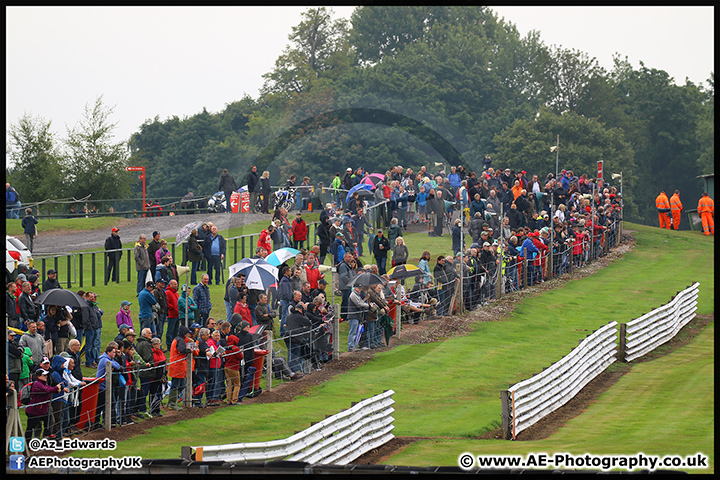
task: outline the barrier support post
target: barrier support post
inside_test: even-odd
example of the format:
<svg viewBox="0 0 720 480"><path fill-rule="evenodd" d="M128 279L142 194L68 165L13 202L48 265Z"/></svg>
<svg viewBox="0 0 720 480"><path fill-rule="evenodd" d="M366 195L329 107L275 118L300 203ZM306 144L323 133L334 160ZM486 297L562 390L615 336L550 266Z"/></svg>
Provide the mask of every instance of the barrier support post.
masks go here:
<svg viewBox="0 0 720 480"><path fill-rule="evenodd" d="M112 362L109 360L107 360L105 366L105 397L104 420L104 426L105 430L109 432L111 430L112 420L112 401L111 403L112 395Z"/></svg>
<svg viewBox="0 0 720 480"><path fill-rule="evenodd" d="M510 403L508 390L501 390L500 394L501 402L501 420L502 440L508 440L511 438L510 431L509 407Z"/></svg>
<svg viewBox="0 0 720 480"><path fill-rule="evenodd" d="M268 354L266 356L266 390L270 391L272 387L272 380L273 374L272 370L273 348L273 330L267 330L266 333L267 334L266 341L266 349L268 350Z"/></svg>
<svg viewBox="0 0 720 480"><path fill-rule="evenodd" d="M620 324L619 337L619 343L618 350L617 361L621 362L625 362L626 342L626 323Z"/></svg>

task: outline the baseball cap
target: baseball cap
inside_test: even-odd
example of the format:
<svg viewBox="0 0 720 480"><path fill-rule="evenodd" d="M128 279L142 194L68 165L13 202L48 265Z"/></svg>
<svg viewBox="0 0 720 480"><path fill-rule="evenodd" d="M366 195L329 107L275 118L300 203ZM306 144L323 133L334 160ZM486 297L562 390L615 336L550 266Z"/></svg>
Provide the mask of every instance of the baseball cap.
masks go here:
<svg viewBox="0 0 720 480"><path fill-rule="evenodd" d="M352 172L352 168L348 167L346 171L348 172Z"/></svg>
<svg viewBox="0 0 720 480"><path fill-rule="evenodd" d="M146 283L146 287L155 287L155 283L153 281L149 281Z"/></svg>
<svg viewBox="0 0 720 480"><path fill-rule="evenodd" d="M122 323L124 324L122 324L117 328L120 330L126 329L130 329L131 327L129 325Z"/></svg>
<svg viewBox="0 0 720 480"><path fill-rule="evenodd" d="M18 273L17 279L24 280L22 281L27 281L27 278L25 274L21 273L19 275Z"/></svg>
<svg viewBox="0 0 720 480"><path fill-rule="evenodd" d="M156 231L154 231L152 235L154 237L161 234L159 233L161 232Z"/></svg>
<svg viewBox="0 0 720 480"><path fill-rule="evenodd" d="M49 373L50 372L44 369L41 368L37 370L37 375L48 375Z"/></svg>
<svg viewBox="0 0 720 480"><path fill-rule="evenodd" d="M344 238L344 234L341 232L337 232L336 235L336 237Z"/></svg>
<svg viewBox="0 0 720 480"><path fill-rule="evenodd" d="M41 364L46 363L50 363L50 361L48 357L43 357L42 361L40 362Z"/></svg>
<svg viewBox="0 0 720 480"><path fill-rule="evenodd" d="M49 274L53 274L58 273L53 269L51 269L47 271L48 276Z"/></svg>
<svg viewBox="0 0 720 480"><path fill-rule="evenodd" d="M120 230L116 227L113 227L111 230L111 232L117 232Z"/></svg>
<svg viewBox="0 0 720 480"><path fill-rule="evenodd" d="M318 282L318 284L321 284L326 285L327 283L325 279L319 279Z"/></svg>
<svg viewBox="0 0 720 480"><path fill-rule="evenodd" d="M483 247L491 246L492 245L488 242L484 242L483 245Z"/></svg>
<svg viewBox="0 0 720 480"><path fill-rule="evenodd" d="M128 300L123 300L121 303L121 307L123 307L127 305L132 305L132 302L126 301Z"/></svg>

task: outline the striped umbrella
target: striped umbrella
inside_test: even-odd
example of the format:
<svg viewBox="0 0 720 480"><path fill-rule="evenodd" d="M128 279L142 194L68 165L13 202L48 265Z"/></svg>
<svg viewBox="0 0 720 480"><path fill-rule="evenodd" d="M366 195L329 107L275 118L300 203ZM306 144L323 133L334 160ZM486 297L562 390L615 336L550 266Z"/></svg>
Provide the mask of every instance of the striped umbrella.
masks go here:
<svg viewBox="0 0 720 480"><path fill-rule="evenodd" d="M292 248L288 247L284 247L274 251L264 259L270 264L277 267L286 261L297 256L300 252L299 250Z"/></svg>
<svg viewBox="0 0 720 480"><path fill-rule="evenodd" d="M230 276L234 276L239 273L243 273L247 276L245 282L249 289L258 290L265 290L271 285L277 281L278 269L269 263L264 259L260 258L246 258L229 267Z"/></svg>

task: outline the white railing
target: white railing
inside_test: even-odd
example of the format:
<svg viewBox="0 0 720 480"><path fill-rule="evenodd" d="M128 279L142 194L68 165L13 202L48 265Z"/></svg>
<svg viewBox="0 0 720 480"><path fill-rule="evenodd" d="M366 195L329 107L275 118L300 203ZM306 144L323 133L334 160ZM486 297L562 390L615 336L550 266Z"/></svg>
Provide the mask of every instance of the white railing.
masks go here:
<svg viewBox="0 0 720 480"><path fill-rule="evenodd" d="M195 452L195 461L267 461L276 460L299 461L311 463L343 465L348 464L365 453L387 442L392 439L394 403L392 389L357 403L351 407L285 439L263 442L189 447Z"/></svg>
<svg viewBox="0 0 720 480"><path fill-rule="evenodd" d="M699 283L695 282L691 286L680 292L668 303L626 324L625 361L631 361L642 356L668 341L676 335L680 329L696 316Z"/></svg>
<svg viewBox="0 0 720 480"><path fill-rule="evenodd" d="M508 418L502 421L509 429L514 440L517 434L531 426L569 401L587 384L614 362L617 356L616 331L617 322L613 321L597 330L580 342L578 346L560 360L542 372L509 388L503 401L508 403Z"/></svg>

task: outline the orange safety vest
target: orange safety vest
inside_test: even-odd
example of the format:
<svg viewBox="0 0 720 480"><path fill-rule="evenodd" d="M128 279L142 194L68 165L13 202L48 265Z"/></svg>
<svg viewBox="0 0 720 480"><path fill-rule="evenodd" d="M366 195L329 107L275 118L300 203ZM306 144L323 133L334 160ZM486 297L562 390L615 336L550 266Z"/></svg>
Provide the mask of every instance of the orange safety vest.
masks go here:
<svg viewBox="0 0 720 480"><path fill-rule="evenodd" d="M703 196L699 201L697 209L698 213L705 213L705 212L714 214L714 201L708 196Z"/></svg>
<svg viewBox="0 0 720 480"><path fill-rule="evenodd" d="M661 209L670 209L670 205L667 197L666 194L662 193L656 198L656 208L660 210Z"/></svg>
<svg viewBox="0 0 720 480"><path fill-rule="evenodd" d="M681 201L680 200L679 195L675 194L673 194L673 195L670 199L670 206L671 210L675 211L679 211L683 209L683 206Z"/></svg>

